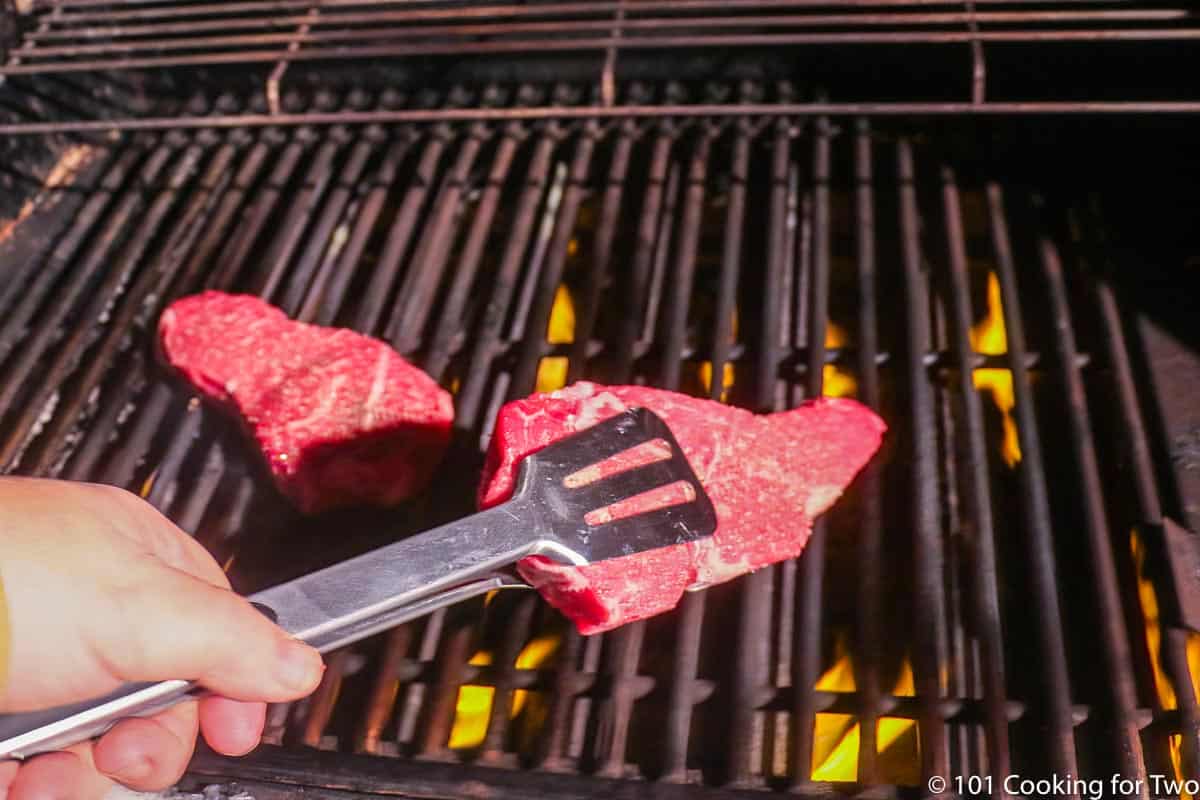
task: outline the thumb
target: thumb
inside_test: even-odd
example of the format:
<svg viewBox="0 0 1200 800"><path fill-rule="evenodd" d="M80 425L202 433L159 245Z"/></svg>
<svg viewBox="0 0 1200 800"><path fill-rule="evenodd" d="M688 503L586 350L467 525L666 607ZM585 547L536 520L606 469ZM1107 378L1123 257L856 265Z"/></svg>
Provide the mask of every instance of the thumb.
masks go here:
<svg viewBox="0 0 1200 800"><path fill-rule="evenodd" d="M101 638L92 643L115 676L125 681L182 679L193 680L212 691L237 700L279 702L297 699L310 693L319 683L325 665L315 649L289 636L239 595L174 568L163 565L151 571L151 577L113 593L117 607L113 625L97 625Z"/></svg>

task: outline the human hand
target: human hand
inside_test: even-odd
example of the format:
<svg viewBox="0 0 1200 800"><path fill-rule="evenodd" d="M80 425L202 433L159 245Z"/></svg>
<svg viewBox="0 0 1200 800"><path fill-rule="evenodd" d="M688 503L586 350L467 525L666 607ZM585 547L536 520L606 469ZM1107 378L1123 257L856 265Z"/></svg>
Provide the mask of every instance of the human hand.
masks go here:
<svg viewBox="0 0 1200 800"><path fill-rule="evenodd" d="M108 486L21 478L0 478L0 574L8 605L10 654L6 684L0 688L0 711L11 712L45 708L100 696L129 681L192 679L215 694L183 703L153 717L123 720L97 740L23 762L0 762L0 799L15 800L100 800L115 781L143 792L169 787L184 773L200 730L214 751L241 756L258 745L265 720L265 703L294 700L313 691L324 669L319 653L283 632L232 590L223 572L205 549L137 496Z"/></svg>

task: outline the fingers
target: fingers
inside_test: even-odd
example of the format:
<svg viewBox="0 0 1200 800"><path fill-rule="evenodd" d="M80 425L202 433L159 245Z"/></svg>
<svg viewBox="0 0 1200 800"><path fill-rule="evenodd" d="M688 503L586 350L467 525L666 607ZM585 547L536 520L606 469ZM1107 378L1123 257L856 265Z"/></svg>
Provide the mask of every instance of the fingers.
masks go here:
<svg viewBox="0 0 1200 800"><path fill-rule="evenodd" d="M115 782L139 791L154 791L164 789L176 783L183 774L193 752L198 725L198 711L196 702L187 702L152 718L141 718L122 721L96 742L78 745L65 751L41 755L21 765L12 762L0 766L0 793L5 785L5 767L14 770L6 800L103 800Z"/></svg>
<svg viewBox="0 0 1200 800"><path fill-rule="evenodd" d="M198 729L198 711L196 702L192 701L178 705L152 718L139 718L122 721L98 740L93 747L93 762L99 772L132 789L143 791L159 790L173 785L182 776L193 753Z"/></svg>
<svg viewBox="0 0 1200 800"><path fill-rule="evenodd" d="M309 693L317 686L324 668L319 654L307 645L292 638L236 594L179 571L164 568L112 594L118 610L106 625L93 627L94 645L113 674L124 680L161 680L177 678L195 680L218 694L241 700L280 702L296 699Z"/></svg>
<svg viewBox="0 0 1200 800"><path fill-rule="evenodd" d="M77 745L69 750L38 756L21 765L11 785L7 800L102 800L112 787L112 781L97 772L92 761L91 744Z"/></svg>
<svg viewBox="0 0 1200 800"><path fill-rule="evenodd" d="M207 743L216 752L230 756L241 756L247 754L259 744L265 724L267 707L265 703L240 701L218 696L210 696L200 700L200 727Z"/></svg>
<svg viewBox="0 0 1200 800"><path fill-rule="evenodd" d="M0 800L7 800L11 785L16 776L20 763L16 761L4 761L0 763Z"/></svg>

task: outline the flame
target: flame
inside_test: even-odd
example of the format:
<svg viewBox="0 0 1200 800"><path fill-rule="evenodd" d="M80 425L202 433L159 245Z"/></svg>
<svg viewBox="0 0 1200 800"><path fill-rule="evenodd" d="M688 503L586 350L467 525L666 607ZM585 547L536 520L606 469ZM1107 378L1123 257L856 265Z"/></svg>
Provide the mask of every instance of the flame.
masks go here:
<svg viewBox="0 0 1200 800"><path fill-rule="evenodd" d="M733 363L726 362L724 365L722 379L722 389L719 400L722 402L726 401L729 388L733 387L735 372ZM706 394L711 391L712 383L712 374L713 370L711 361L703 361L699 367L699 377Z"/></svg>
<svg viewBox="0 0 1200 800"><path fill-rule="evenodd" d="M1162 664L1161 646L1162 642L1162 628L1156 592L1146 570L1146 548L1135 528L1130 534L1130 541L1138 587L1138 594L1143 613L1148 655L1158 700L1165 711L1179 707L1175 689ZM1194 691L1200 694L1200 635L1192 634L1188 639L1186 655ZM1169 736L1170 758L1176 781L1183 781L1182 748L1182 735L1177 734ZM1191 794L1181 793L1182 800L1191 800Z"/></svg>
<svg viewBox="0 0 1200 800"><path fill-rule="evenodd" d="M850 397L856 394L857 387L856 378L849 372L844 370L833 364L826 364L823 369L823 395L829 397ZM828 321L826 330L825 341L825 348L838 348L848 344L848 339L843 328L832 321Z"/></svg>
<svg viewBox="0 0 1200 800"><path fill-rule="evenodd" d="M1007 369L984 368L974 370L974 384L977 389L990 391L994 402L1002 416L1003 437L1001 447L1001 454L1006 464L1012 468L1022 459L1016 425L1012 413L1015 403L1012 373ZM970 330L971 345L976 352L986 355L1001 355L1007 352L1007 340L999 282L995 272L988 272L986 293L987 315Z"/></svg>
<svg viewBox="0 0 1200 800"><path fill-rule="evenodd" d="M139 489L139 496L143 499L147 498L152 490L156 480L158 471L157 468L148 475Z"/></svg>
<svg viewBox="0 0 1200 800"><path fill-rule="evenodd" d="M735 378L735 367L731 362L725 362L722 372L722 390L719 398L719 402L726 402L729 389L733 386ZM698 368L698 376L707 395L711 391L713 378L713 366L711 361L703 361ZM731 342L735 342L738 332L738 314L735 307L731 316L731 331L730 336Z"/></svg>
<svg viewBox="0 0 1200 800"><path fill-rule="evenodd" d="M564 284L557 288L548 324L547 341L552 344L568 344L574 342L575 326L575 310L570 291ZM537 376L536 392L551 392L562 388L566 382L568 359L561 356L543 357L539 364Z"/></svg>
<svg viewBox="0 0 1200 800"><path fill-rule="evenodd" d="M468 749L480 746L485 738L495 692L494 687L475 685L462 685L459 690L454 720L448 745L452 749ZM561 637L557 635L548 635L531 639L514 660L517 669L535 669L553 657L560 645ZM535 696L526 690L515 690L513 696L509 718L515 718L528 706L531 713L536 714L539 722L544 719L545 709L541 703L532 701ZM467 662L474 666L490 666L493 662L493 654L486 650L480 650Z"/></svg>
<svg viewBox="0 0 1200 800"><path fill-rule="evenodd" d="M861 744L860 723L851 715L831 713L818 713L815 720L813 758L811 779L816 781L853 782L857 780L858 756ZM876 740L880 769L885 779L895 784L916 785L920 780L917 724L911 719L883 717L878 720ZM815 688L821 691L850 692L856 689L853 671L853 661L843 636L837 636L834 643L834 663L817 681ZM891 694L898 696L913 696L915 692L911 662L905 658Z"/></svg>

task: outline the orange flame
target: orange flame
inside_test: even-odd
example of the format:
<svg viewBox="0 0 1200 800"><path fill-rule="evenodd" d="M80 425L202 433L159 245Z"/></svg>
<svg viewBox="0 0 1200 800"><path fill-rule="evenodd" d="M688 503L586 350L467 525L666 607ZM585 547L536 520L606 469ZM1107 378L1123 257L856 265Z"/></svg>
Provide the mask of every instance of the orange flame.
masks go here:
<svg viewBox="0 0 1200 800"><path fill-rule="evenodd" d="M861 745L860 723L850 714L818 713L815 720L813 758L811 779L816 781L853 782L857 780L858 756ZM916 785L920 780L917 724L911 719L884 717L877 720L876 741L880 771L885 779L895 784ZM856 688L853 672L853 661L843 636L838 636L834 644L834 663L818 680L815 688L820 691L849 692ZM898 696L913 696L915 692L911 664L906 657L891 693Z"/></svg>
<svg viewBox="0 0 1200 800"><path fill-rule="evenodd" d="M1016 424L1012 414L1015 403L1012 373L1006 369L984 368L974 370L974 384L977 389L989 391L996 406L1002 415L1003 437L1001 447L1002 457L1008 466L1013 467L1022 459ZM989 272L987 280L987 315L970 330L971 345L976 352L986 355L1001 355L1007 353L1007 340L999 282L995 272Z"/></svg>
<svg viewBox="0 0 1200 800"><path fill-rule="evenodd" d="M1162 632L1157 596L1152 582L1146 574L1146 548L1135 528L1130 535L1130 546L1132 551L1138 587L1138 593L1144 619L1147 649L1154 683L1159 702L1164 710L1177 709L1178 703L1175 688L1163 667L1161 654ZM1200 635L1191 634L1187 644L1187 659L1194 692L1200 693ZM1182 736L1177 734L1169 737L1170 758L1176 781L1183 781L1182 748ZM1191 795L1182 792L1181 800L1191 800Z"/></svg>
<svg viewBox="0 0 1200 800"><path fill-rule="evenodd" d="M570 291L563 283L557 289L548 324L547 341L551 344L568 344L574 341L576 319L573 300ZM536 383L536 392L552 392L561 388L566 384L568 358L560 356L543 357L539 364Z"/></svg>
<svg viewBox="0 0 1200 800"><path fill-rule="evenodd" d="M495 690L491 686L463 685L459 690L454 721L448 745L452 749L470 749L482 744L486 735L488 720L491 713ZM522 650L515 660L515 666L519 669L535 669L553 658L560 644L561 637L556 634L533 638ZM532 706L530 691L517 689L513 694L509 717L515 719L528 706ZM493 663L493 655L490 651L480 650L470 659L469 664L476 666L487 666Z"/></svg>
<svg viewBox="0 0 1200 800"><path fill-rule="evenodd" d="M722 390L719 398L719 402L726 402L729 389L733 386L735 378L735 367L731 362L725 362L722 372ZM704 361L699 365L698 374L706 395L711 391L713 379L713 366L711 361ZM731 318L731 341L735 341L738 333L738 314L735 308Z"/></svg>
<svg viewBox="0 0 1200 800"><path fill-rule="evenodd" d="M853 397L857 390L857 383L855 377L850 373L833 364L826 364L823 369L823 395L829 397ZM844 329L832 321L828 321L826 330L825 341L825 348L839 348L849 343Z"/></svg>

